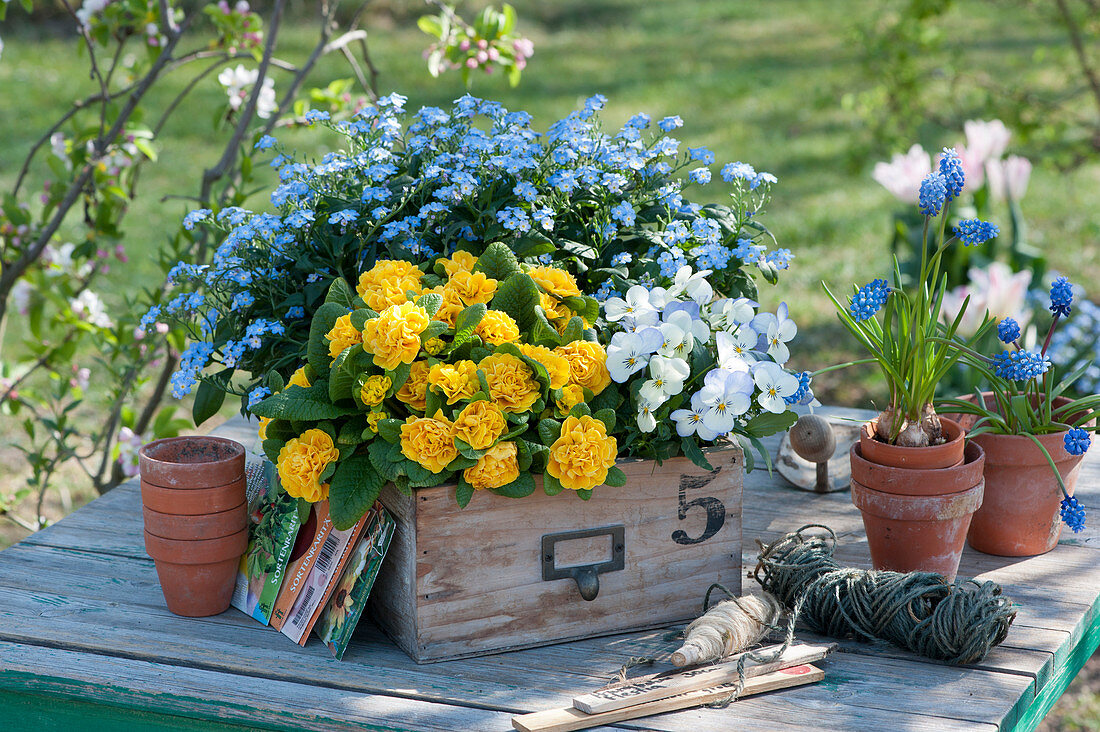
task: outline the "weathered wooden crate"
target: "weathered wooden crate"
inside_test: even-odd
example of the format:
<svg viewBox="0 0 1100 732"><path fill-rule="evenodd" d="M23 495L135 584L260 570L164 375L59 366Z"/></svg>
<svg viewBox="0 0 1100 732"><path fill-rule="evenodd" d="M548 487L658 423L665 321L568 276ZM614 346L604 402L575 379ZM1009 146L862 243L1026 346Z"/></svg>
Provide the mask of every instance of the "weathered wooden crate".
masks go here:
<svg viewBox="0 0 1100 732"><path fill-rule="evenodd" d="M657 464L646 460L620 461L628 481L623 488L599 488L587 503L566 491L550 498L539 488L532 496L514 500L478 490L465 510L458 508L450 485L416 490L410 498L387 485L380 499L398 520L394 538L370 599L374 620L417 662L441 661L665 625L697 617L705 590L716 581L739 593L741 585L742 452L733 446L707 451L713 471L702 470L684 457ZM598 593L593 600L582 599L581 588L591 595L598 581Z"/></svg>

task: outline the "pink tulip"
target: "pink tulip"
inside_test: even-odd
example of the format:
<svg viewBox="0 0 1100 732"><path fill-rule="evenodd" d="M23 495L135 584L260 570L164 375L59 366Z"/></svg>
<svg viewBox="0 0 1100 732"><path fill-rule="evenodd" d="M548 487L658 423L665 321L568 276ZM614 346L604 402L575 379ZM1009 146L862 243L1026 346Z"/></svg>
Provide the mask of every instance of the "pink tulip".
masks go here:
<svg viewBox="0 0 1100 732"><path fill-rule="evenodd" d="M967 146L976 157L983 162L1002 158L1012 134L1001 120L984 121L978 120L971 120L964 123L964 131L966 138Z"/></svg>
<svg viewBox="0 0 1100 732"><path fill-rule="evenodd" d="M895 154L889 162L876 162L872 175L873 179L884 187L903 203L917 204L919 199L919 190L921 182L931 171L931 162L929 156L919 144L914 144L906 154Z"/></svg>

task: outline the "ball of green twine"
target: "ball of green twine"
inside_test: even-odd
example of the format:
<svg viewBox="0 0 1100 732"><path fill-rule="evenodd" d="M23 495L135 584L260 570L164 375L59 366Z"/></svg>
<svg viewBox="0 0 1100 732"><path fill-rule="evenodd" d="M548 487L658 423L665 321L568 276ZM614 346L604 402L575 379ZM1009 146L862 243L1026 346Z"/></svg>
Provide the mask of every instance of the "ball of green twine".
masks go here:
<svg viewBox="0 0 1100 732"><path fill-rule="evenodd" d="M926 572L903 573L842 567L833 557L837 534L824 525L808 525L762 547L753 576L767 592L771 593L811 631L837 638L881 639L923 656L951 664L977 663L1006 638L1017 611L996 582L959 579L949 584L941 574ZM829 536L805 535L810 529L824 529Z"/></svg>

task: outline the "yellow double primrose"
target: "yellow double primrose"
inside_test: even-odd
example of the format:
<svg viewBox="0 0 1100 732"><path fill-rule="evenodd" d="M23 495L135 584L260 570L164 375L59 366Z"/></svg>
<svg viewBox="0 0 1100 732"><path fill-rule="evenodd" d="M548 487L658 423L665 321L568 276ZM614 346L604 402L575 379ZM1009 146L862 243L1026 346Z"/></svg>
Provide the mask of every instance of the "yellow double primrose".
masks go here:
<svg viewBox="0 0 1100 732"><path fill-rule="evenodd" d="M381 375L372 375L365 380L360 390L360 398L364 405L371 407L381 404L392 385L392 381L389 377Z"/></svg>
<svg viewBox="0 0 1100 732"><path fill-rule="evenodd" d="M409 377L399 390L395 394L396 398L417 411L422 412L426 409L426 400L430 367L426 361L416 361L411 366Z"/></svg>
<svg viewBox="0 0 1100 732"><path fill-rule="evenodd" d="M575 278L571 274L560 269L542 266L531 269L528 273L544 292L551 294L559 300L571 296L580 296L581 292Z"/></svg>
<svg viewBox="0 0 1100 732"><path fill-rule="evenodd" d="M461 271L470 272L478 261L478 257L469 252L463 251L457 251L448 259L440 259L439 261L443 267L448 278L454 277L455 273Z"/></svg>
<svg viewBox="0 0 1100 732"><path fill-rule="evenodd" d="M476 489L498 488L508 484L517 479L520 475L517 446L515 442L503 442L496 445L479 459L476 465L463 471L463 475L467 483Z"/></svg>
<svg viewBox="0 0 1100 732"><path fill-rule="evenodd" d="M520 351L526 356L542 364L547 370L549 377L549 385L551 389L560 389L566 386L571 377L571 370L569 360L565 357L553 351L546 347L526 344L518 344Z"/></svg>
<svg viewBox="0 0 1100 732"><path fill-rule="evenodd" d="M446 398L448 407L463 399L467 399L480 390L476 364L471 361L465 360L452 364L439 363L432 366L428 375L428 383Z"/></svg>
<svg viewBox="0 0 1100 732"><path fill-rule="evenodd" d="M570 378L571 382L587 388L597 395L603 391L611 382L611 376L606 365L607 356L605 350L600 344L590 341L578 340L563 346L555 347L554 352L566 358L569 362L571 374Z"/></svg>
<svg viewBox="0 0 1100 732"><path fill-rule="evenodd" d="M306 367L303 365L298 368L291 376L288 381L287 386L296 385L305 388L309 388L311 385L310 381L306 373ZM350 315L348 324L350 326ZM340 353L338 351L336 355Z"/></svg>
<svg viewBox="0 0 1100 732"><path fill-rule="evenodd" d="M347 348L363 342L363 334L351 324L351 314L349 313L338 318L331 329L326 333L325 337L329 342L329 357L334 359Z"/></svg>
<svg viewBox="0 0 1100 732"><path fill-rule="evenodd" d="M609 469L615 465L617 453L617 442L613 436L608 436L604 422L586 415L579 418L569 416L563 423L560 436L550 447L547 472L560 481L563 487L573 490L591 489L604 483Z"/></svg>
<svg viewBox="0 0 1100 732"><path fill-rule="evenodd" d="M492 345L499 345L518 341L520 337L520 331L516 322L508 313L498 310L488 310L475 329L475 334L481 337L483 341Z"/></svg>
<svg viewBox="0 0 1100 732"><path fill-rule="evenodd" d="M380 312L391 306L403 304L408 301L408 292L420 293L422 272L413 263L402 260L379 260L372 269L360 275L357 287L357 292L370 309Z"/></svg>
<svg viewBox="0 0 1100 732"><path fill-rule="evenodd" d="M478 368L483 371L489 390L489 397L505 412L520 414L528 411L540 397L540 387L531 370L520 358L508 353L497 353L486 357L478 363Z"/></svg>
<svg viewBox="0 0 1100 732"><path fill-rule="evenodd" d="M281 484L288 494L296 498L303 498L310 502L316 502L328 498L329 485L320 483L320 476L327 466L339 458L339 451L335 448L332 438L321 429L308 429L298 437L290 439L280 451L277 462L277 469Z"/></svg>
<svg viewBox="0 0 1100 732"><path fill-rule="evenodd" d="M434 418L424 417L408 417L405 424L401 426L400 442L402 454L407 458L416 462L433 473L442 472L458 455L454 442L454 427L452 422L443 415L442 411L438 411Z"/></svg>
<svg viewBox="0 0 1100 732"><path fill-rule="evenodd" d="M366 321L362 334L364 349L373 355L373 361L375 365L388 371L395 369L401 363L412 364L421 349L420 334L427 328L431 320L426 310L412 302L406 302L400 305L393 305L382 311L378 317Z"/></svg>
<svg viewBox="0 0 1100 732"><path fill-rule="evenodd" d="M507 430L507 421L500 407L490 401L481 400L469 403L457 416L454 423L454 433L456 438L462 440L476 450L488 449Z"/></svg>
<svg viewBox="0 0 1100 732"><path fill-rule="evenodd" d="M453 291L466 305L472 305L478 303L490 303L498 287L498 281L488 277L482 272L473 273L468 271L459 270L452 275L444 289Z"/></svg>

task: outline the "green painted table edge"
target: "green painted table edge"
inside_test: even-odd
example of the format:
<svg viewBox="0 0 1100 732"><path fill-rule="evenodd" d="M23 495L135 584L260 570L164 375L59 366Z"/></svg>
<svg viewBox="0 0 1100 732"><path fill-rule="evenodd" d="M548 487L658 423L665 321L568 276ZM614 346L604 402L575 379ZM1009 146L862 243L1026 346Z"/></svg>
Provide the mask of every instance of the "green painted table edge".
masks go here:
<svg viewBox="0 0 1100 732"><path fill-rule="evenodd" d="M294 730L298 727L245 726L218 719L216 715L184 716L155 711L137 704L124 704L114 705L85 700L79 690L71 688L71 682L61 679L45 679L39 675L0 670L0 709L4 710L5 723L14 725L11 729L34 729L43 732L68 732L77 729L87 732L98 732L110 730L140 730L144 732L158 732L162 730L177 730L183 732L226 732L242 730ZM38 686L41 691L25 691L28 685ZM61 687L47 690L41 687L54 685Z"/></svg>
<svg viewBox="0 0 1100 732"><path fill-rule="evenodd" d="M1054 672L1043 687L1037 690L1031 703L1019 713L1015 724L1004 729L1014 732L1033 732L1061 697L1080 671L1100 645L1100 597L1089 610L1079 627L1084 630L1074 642L1063 662L1055 664Z"/></svg>

